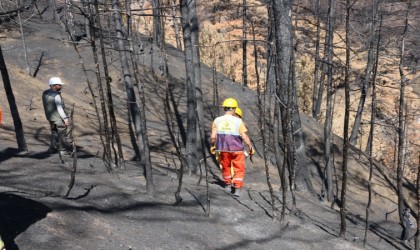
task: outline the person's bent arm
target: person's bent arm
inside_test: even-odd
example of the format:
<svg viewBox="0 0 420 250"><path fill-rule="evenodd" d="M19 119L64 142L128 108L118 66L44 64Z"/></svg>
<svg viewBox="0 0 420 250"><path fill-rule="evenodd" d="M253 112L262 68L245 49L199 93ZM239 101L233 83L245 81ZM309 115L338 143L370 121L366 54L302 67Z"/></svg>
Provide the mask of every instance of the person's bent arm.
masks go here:
<svg viewBox="0 0 420 250"><path fill-rule="evenodd" d="M241 136L246 145L248 146L250 150L253 148L252 145L252 143L249 137L246 133L247 132L245 132L241 134Z"/></svg>
<svg viewBox="0 0 420 250"><path fill-rule="evenodd" d="M60 95L56 95L55 97L55 101L57 108L57 110L59 114L63 121L64 121L65 125L69 125L69 118L66 114L63 107L61 97Z"/></svg>
<svg viewBox="0 0 420 250"><path fill-rule="evenodd" d="M248 131L243 122L241 122L239 129L239 131L240 135L245 143L249 148L250 152L253 147L252 148L252 143L249 137L246 133Z"/></svg>
<svg viewBox="0 0 420 250"><path fill-rule="evenodd" d="M215 145L217 137L217 128L214 122L213 121L212 128L210 139L210 143L211 145Z"/></svg>

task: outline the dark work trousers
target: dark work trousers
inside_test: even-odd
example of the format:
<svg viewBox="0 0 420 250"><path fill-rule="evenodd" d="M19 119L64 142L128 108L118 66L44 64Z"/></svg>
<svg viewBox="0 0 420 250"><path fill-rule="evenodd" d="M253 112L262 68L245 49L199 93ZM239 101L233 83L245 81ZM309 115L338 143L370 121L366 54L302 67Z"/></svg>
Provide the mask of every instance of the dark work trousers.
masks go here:
<svg viewBox="0 0 420 250"><path fill-rule="evenodd" d="M51 139L50 137L51 142L50 147L48 151L51 152L55 152L58 150L70 150L69 141L68 143L67 127L64 123L60 122L50 122L51 130Z"/></svg>

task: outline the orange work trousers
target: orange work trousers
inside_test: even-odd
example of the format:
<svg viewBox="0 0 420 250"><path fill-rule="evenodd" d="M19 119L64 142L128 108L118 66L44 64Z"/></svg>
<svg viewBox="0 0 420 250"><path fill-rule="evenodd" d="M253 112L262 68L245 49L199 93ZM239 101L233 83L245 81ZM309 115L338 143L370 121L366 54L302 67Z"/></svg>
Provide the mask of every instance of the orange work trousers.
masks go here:
<svg viewBox="0 0 420 250"><path fill-rule="evenodd" d="M245 176L245 156L243 150L238 152L220 152L220 163L222 166L222 175L224 180L227 185L232 185L232 183L235 188L239 188L243 187L243 183ZM231 167L233 168L233 174L232 176Z"/></svg>

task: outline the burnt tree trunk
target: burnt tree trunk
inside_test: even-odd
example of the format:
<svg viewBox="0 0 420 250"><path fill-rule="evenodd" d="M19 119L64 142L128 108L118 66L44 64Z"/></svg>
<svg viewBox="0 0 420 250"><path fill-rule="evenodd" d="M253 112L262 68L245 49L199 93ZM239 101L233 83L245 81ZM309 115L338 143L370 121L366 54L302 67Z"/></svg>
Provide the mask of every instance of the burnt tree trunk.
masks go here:
<svg viewBox="0 0 420 250"><path fill-rule="evenodd" d="M161 24L161 14L160 1L158 0L152 0L153 12L152 10L153 16L153 42L160 47L160 45L162 41L160 40L161 36L162 29Z"/></svg>
<svg viewBox="0 0 420 250"><path fill-rule="evenodd" d="M188 0L180 0L181 21L182 25L184 46L184 58L186 73L187 106L187 131L186 152L189 171L190 173L196 171L198 166L197 153L197 126L196 109L197 105L195 97L194 83L195 75L192 45L191 30L191 25L189 19Z"/></svg>
<svg viewBox="0 0 420 250"><path fill-rule="evenodd" d="M0 69L2 76L3 82L11 113L13 120L15 131L15 133L19 151L28 151L28 149L25 138L23 128L18 109L13 92L8 72L3 55L1 45L0 46Z"/></svg>
<svg viewBox="0 0 420 250"><path fill-rule="evenodd" d="M75 181L76 174L77 168L77 152L76 139L74 135L74 130L75 126L74 119L74 107L75 105L73 103L70 115L70 120L72 121L69 133L72 143L72 148L73 166L71 172L69 185L68 183L67 188L63 196L64 198L68 198L69 195L74 185Z"/></svg>
<svg viewBox="0 0 420 250"><path fill-rule="evenodd" d="M329 0L329 4L328 17L327 41L325 55L327 59L327 85L326 114L324 128L324 152L325 168L324 185L326 185L327 195L328 201L332 201L333 195L332 167L331 156L332 116L332 97L333 93L332 89L333 65L333 52L334 20L334 10L335 0Z"/></svg>
<svg viewBox="0 0 420 250"><path fill-rule="evenodd" d="M376 52L375 64L373 69L372 88L371 112L371 118L370 127L369 138L372 138L368 144L367 148L369 157L369 169L368 190L368 200L366 208L366 220L365 227L364 244L366 247L367 241L367 235L370 225L369 216L372 197L372 192L373 158L373 141L376 118L376 78L377 74L380 44L381 36L380 34L382 26L382 15L379 22L379 26L375 32L376 42L375 48ZM376 16L375 19L376 21Z"/></svg>
<svg viewBox="0 0 420 250"><path fill-rule="evenodd" d="M378 22L378 18L379 2L380 1L376 0L373 3L373 8L374 12L373 17L373 29L372 34L373 32L374 47L376 47L372 49L376 50L373 53L374 57L373 61L372 84L376 81L378 64L379 52L380 34L382 27L382 15L380 18L379 25ZM365 152L370 152L373 142L373 133L369 133L369 135L366 146ZM372 111L376 113L376 109Z"/></svg>
<svg viewBox="0 0 420 250"><path fill-rule="evenodd" d="M350 48L351 44L350 37L350 11L351 7L350 0L346 0L346 15L345 28L346 34L345 38L346 46L345 76L344 82L345 90L345 113L344 118L343 141L343 151L342 174L341 200L340 213L340 218L341 222L340 227L340 236L344 238L346 230L346 214L345 205L347 189L347 178L348 160L349 138L349 124L350 102L350 84L349 80L350 66Z"/></svg>
<svg viewBox="0 0 420 250"><path fill-rule="evenodd" d="M266 117L267 111L266 113L265 103L262 98L260 82L257 76L257 89L258 109L259 113L258 118L258 126L262 142L263 153L264 167L266 174L266 179L268 187L270 192L272 211L273 215L273 219L277 219L277 215L275 205L275 197L273 187L271 183L268 162L268 149L266 129ZM254 46L255 60L257 60L255 44L254 40ZM279 144L277 144L277 148L276 151L279 151ZM278 124L279 118L277 114L277 122ZM253 31L253 33L255 39L255 34ZM256 67L257 70L257 66Z"/></svg>
<svg viewBox="0 0 420 250"><path fill-rule="evenodd" d="M16 0L17 9L17 13L20 30L22 43L23 47L24 58L25 64L25 70L28 75L31 75L31 72L28 57L26 43L25 36L24 32L22 18L21 20L20 7L19 0Z"/></svg>
<svg viewBox="0 0 420 250"><path fill-rule="evenodd" d="M142 143L144 145L144 149L141 153L144 158L144 171L145 173L147 190L148 194L153 195L154 193L154 188L151 163L150 160L150 156L149 145L146 143L147 133L146 127L144 127L145 122L141 119L146 119L145 114L142 114L137 104L134 88L132 83L131 74L126 48L125 44L127 40L124 33L124 29L122 23L120 4L118 0L112 0L112 4L113 14L115 25L115 30L117 34L117 40L115 43L116 47L119 52L120 59L122 72L127 95L127 105L129 109L129 113L131 116L135 126L138 143Z"/></svg>
<svg viewBox="0 0 420 250"><path fill-rule="evenodd" d="M242 54L243 58L242 67L242 76L243 90L247 87L248 83L247 63L247 27L246 22L247 16L246 12L247 8L246 4L247 4L246 0L243 0L242 6L243 10L242 17Z"/></svg>
<svg viewBox="0 0 420 250"><path fill-rule="evenodd" d="M375 35L374 26L375 28L374 20L372 20L372 25L371 38L370 38L367 62L364 75L364 79L362 79L362 83L361 96L360 96L357 110L351 133L350 139L350 143L354 145L356 144L358 135L359 135L360 127L364 110L367 94L369 89L371 85L373 68L375 63L374 59L375 57L375 48L374 50L375 42Z"/></svg>
<svg viewBox="0 0 420 250"><path fill-rule="evenodd" d="M276 78L277 84L281 85L282 87L276 90L278 96L283 105L280 104L283 134L287 133L286 129L287 127L283 118L288 110L293 110L291 121L294 125L294 145L296 146L297 164L288 168L295 168L296 178L295 187L299 190L312 191L313 189L310 179L305 146L303 140L303 133L297 103L297 99L296 82L292 81L292 74L289 72L295 67L291 67L293 43L291 12L291 0L273 0L273 10L275 29L275 44L277 53L276 60L277 67L276 68L277 73ZM287 101L287 97L284 91L280 90L287 90L288 84L291 84L291 91L294 107L289 107L283 106ZM288 155L288 164L294 163L292 155ZM294 152L290 147L286 152ZM285 147L289 147L292 145L285 145ZM286 136L292 136L290 133Z"/></svg>
<svg viewBox="0 0 420 250"><path fill-rule="evenodd" d="M179 31L179 23L176 16L176 11L177 9L176 4L176 0L170 0L171 8L171 14L173 19L173 23L174 27L173 27L175 35L175 38L177 46L178 49L182 49L182 48Z"/></svg>
<svg viewBox="0 0 420 250"><path fill-rule="evenodd" d="M405 38L408 27L408 17L411 4L411 0L408 4L406 12L404 29L401 38L399 61L400 85L400 92L398 114L398 126L397 131L398 135L397 164L397 184L398 206L399 217L401 225L403 229L402 231L401 240L405 241L409 239L410 228L407 222L406 216L408 211L404 204L404 198L403 185L404 177L403 175L405 151L405 96L405 87L408 81L403 70L403 60L405 49Z"/></svg>
<svg viewBox="0 0 420 250"><path fill-rule="evenodd" d="M102 60L104 73L106 85L106 92L108 112L110 121L110 125L111 132L110 130L111 147L113 148L115 156L115 160L114 162L117 167L121 168L125 167L123 154L121 140L119 134L115 113L111 88L111 78L109 75L108 65L106 56L104 39L103 39L102 34L99 38ZM100 19L98 4L95 4L95 11L97 15L97 19L96 19L99 30L103 29L101 20ZM117 145L117 149L115 151L114 140Z"/></svg>
<svg viewBox="0 0 420 250"><path fill-rule="evenodd" d="M78 43L73 43L73 47L77 54L80 61L80 64L82 68L84 76L86 80L87 86L91 95L94 108L98 124L98 130L103 131L103 127L100 113L96 99L96 95L92 86L92 84L89 79L87 72L88 72L83 61L82 55L77 44ZM100 132L99 136L101 143L101 144L104 149L106 148L105 144L104 137L101 132ZM92 17L90 17L89 20L89 30L90 28L92 32L91 34L95 33L93 31L94 25L92 21ZM110 166L107 161L103 160L108 171L108 172L112 172L112 168L110 168ZM94 41L92 41L92 35L89 39L92 47L92 50L95 45ZM89 4L87 7L88 15L90 16L91 10Z"/></svg>
<svg viewBox="0 0 420 250"><path fill-rule="evenodd" d="M280 220L283 220L285 216L286 206L286 197L287 187L285 170L283 166L286 160L286 157L283 157L283 161L281 155L285 156L285 150L282 151L281 147L280 138L280 121L281 117L280 112L280 102L276 100L274 107L273 130L273 136L274 152L276 161L276 165L279 175L281 183L282 199L282 208L280 218ZM276 88L280 88L279 84ZM273 215L275 215L275 211L273 211Z"/></svg>
<svg viewBox="0 0 420 250"><path fill-rule="evenodd" d="M317 29L316 30L315 53L315 57L314 76L313 90L312 111L312 115L314 118L317 117L316 105L318 97L319 85L319 74L320 52L320 36L321 32L320 11L320 0L316 0L315 12L316 18Z"/></svg>
<svg viewBox="0 0 420 250"><path fill-rule="evenodd" d="M417 225L417 232L415 236L415 250L419 250L420 248L419 240L420 230L420 152L418 152L418 167L416 185L416 189L417 207L417 221L416 219Z"/></svg>
<svg viewBox="0 0 420 250"><path fill-rule="evenodd" d="M95 63L95 72L97 80L97 89L99 93L100 106L100 110L102 115L102 120L101 124L104 126L99 130L100 134L104 133L103 134L104 139L104 150L102 158L105 163L107 167L108 171L112 172L112 158L110 141L110 137L108 119L108 115L106 107L106 103L107 101L104 94L102 79L99 66L98 49L96 45L96 40L91 38L91 44L93 55L93 59Z"/></svg>
<svg viewBox="0 0 420 250"><path fill-rule="evenodd" d="M193 82L194 92L194 96L196 104L196 120L198 128L197 133L197 137L201 140L199 141L197 140L196 146L198 150L204 151L203 145L205 145L204 114L203 95L202 91L201 74L201 68L199 48L199 28L197 15L196 10L196 0L188 0L188 13L189 21L191 28L191 43L192 55L194 74ZM198 165L192 165L192 173L196 173Z"/></svg>

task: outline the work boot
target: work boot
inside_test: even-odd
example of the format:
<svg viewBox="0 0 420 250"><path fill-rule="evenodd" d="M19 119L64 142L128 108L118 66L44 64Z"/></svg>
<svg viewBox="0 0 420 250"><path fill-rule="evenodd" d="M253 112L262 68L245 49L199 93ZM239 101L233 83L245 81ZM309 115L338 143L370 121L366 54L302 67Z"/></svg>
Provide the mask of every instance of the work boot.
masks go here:
<svg viewBox="0 0 420 250"><path fill-rule="evenodd" d="M236 197L240 197L240 193L241 193L239 188L233 188L233 195Z"/></svg>
<svg viewBox="0 0 420 250"><path fill-rule="evenodd" d="M74 156L74 152L72 148L71 147L67 147L65 148L61 148L59 151L59 153L63 156L68 156L72 157Z"/></svg>
<svg viewBox="0 0 420 250"><path fill-rule="evenodd" d="M65 149L61 149L60 151L61 155L73 155L73 152L69 150Z"/></svg>
<svg viewBox="0 0 420 250"><path fill-rule="evenodd" d="M232 193L232 189L231 185L226 185L224 189L225 189L225 192L230 193Z"/></svg>

